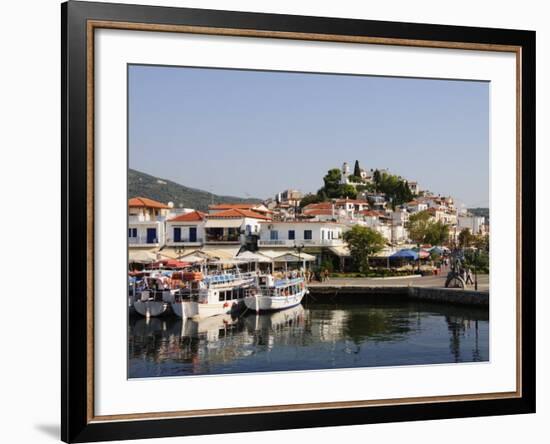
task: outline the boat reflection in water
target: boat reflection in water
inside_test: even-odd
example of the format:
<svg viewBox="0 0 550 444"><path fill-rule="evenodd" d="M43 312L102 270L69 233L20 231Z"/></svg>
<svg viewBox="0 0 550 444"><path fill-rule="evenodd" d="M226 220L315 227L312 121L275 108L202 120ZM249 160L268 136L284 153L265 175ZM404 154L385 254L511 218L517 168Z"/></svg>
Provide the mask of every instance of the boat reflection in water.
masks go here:
<svg viewBox="0 0 550 444"><path fill-rule="evenodd" d="M400 365L489 361L489 323L487 310L407 301L399 303L345 304L330 305L312 304L306 307L299 305L286 310L266 313L248 312L240 316L220 315L198 320L169 317L153 318L131 317L129 324L129 378L169 376L221 374L253 372L345 368Z"/></svg>

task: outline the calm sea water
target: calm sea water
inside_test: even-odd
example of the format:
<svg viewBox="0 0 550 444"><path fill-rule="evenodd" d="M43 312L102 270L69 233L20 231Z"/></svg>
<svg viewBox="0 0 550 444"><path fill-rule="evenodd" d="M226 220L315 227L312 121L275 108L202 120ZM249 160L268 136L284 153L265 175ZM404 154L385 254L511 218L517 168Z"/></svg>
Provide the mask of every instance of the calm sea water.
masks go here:
<svg viewBox="0 0 550 444"><path fill-rule="evenodd" d="M489 322L488 311L483 309L406 301L401 302L358 304L340 303L328 305L312 304L270 314L247 313L238 318L227 316L212 317L199 322L171 317L146 319L138 317L129 317L129 378L301 370L489 361Z"/></svg>

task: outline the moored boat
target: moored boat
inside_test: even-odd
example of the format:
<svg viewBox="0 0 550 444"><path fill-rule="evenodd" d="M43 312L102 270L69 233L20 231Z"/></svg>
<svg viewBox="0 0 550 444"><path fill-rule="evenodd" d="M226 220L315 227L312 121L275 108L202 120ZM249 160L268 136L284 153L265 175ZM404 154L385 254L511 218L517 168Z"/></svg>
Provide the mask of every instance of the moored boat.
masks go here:
<svg viewBox="0 0 550 444"><path fill-rule="evenodd" d="M259 276L259 281L257 287L247 292L244 302L248 309L256 312L281 310L299 305L304 297L308 292L304 277L288 278L277 280L271 275Z"/></svg>
<svg viewBox="0 0 550 444"><path fill-rule="evenodd" d="M140 291L135 292L136 296L133 305L134 310L139 314L146 317L153 317L160 316L167 313L171 308L171 303L174 299L175 289L170 288L169 280L166 276L158 275L152 275L145 278L143 287Z"/></svg>
<svg viewBox="0 0 550 444"><path fill-rule="evenodd" d="M244 308L244 298L247 291L255 286L256 275L252 273L241 274L238 269L232 273L223 273L203 276L199 272L192 276L184 274L184 279L189 282L184 288L180 288L174 295L174 300L171 304L173 312L180 317L198 319L225 314L235 314Z"/></svg>

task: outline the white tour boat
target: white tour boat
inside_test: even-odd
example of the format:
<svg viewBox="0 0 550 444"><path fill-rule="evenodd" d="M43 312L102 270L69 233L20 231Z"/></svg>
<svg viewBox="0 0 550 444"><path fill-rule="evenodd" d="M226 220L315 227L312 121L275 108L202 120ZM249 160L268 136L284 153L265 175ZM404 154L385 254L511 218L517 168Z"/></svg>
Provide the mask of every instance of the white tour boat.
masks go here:
<svg viewBox="0 0 550 444"><path fill-rule="evenodd" d="M308 292L304 277L288 278L277 280L271 275L263 275L258 278L258 286L248 291L244 301L247 308L256 312L280 310L296 306L300 304L303 298Z"/></svg>
<svg viewBox="0 0 550 444"><path fill-rule="evenodd" d="M237 270L233 273L223 273L204 276L199 272L184 273L184 279L189 283L186 287L176 291L175 299L171 304L173 312L179 317L199 319L218 315L235 313L244 308L244 298L248 290L255 286L256 275L252 273L241 273Z"/></svg>
<svg viewBox="0 0 550 444"><path fill-rule="evenodd" d="M170 311L171 303L177 290L171 289L164 276L156 276L152 275L145 278L146 286L137 293L133 305L133 307L138 314L147 317L154 317L162 315Z"/></svg>

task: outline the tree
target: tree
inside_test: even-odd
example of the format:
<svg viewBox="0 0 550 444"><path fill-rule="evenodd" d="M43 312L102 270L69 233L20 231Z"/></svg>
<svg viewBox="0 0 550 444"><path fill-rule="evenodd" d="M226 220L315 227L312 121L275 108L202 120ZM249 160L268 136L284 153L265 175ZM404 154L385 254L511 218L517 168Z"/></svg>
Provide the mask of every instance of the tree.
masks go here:
<svg viewBox="0 0 550 444"><path fill-rule="evenodd" d="M373 180L375 188L375 191L378 192L380 191L379 188L381 177L380 171L377 169L376 169L373 174Z"/></svg>
<svg viewBox="0 0 550 444"><path fill-rule="evenodd" d="M446 224L441 221L434 222L431 220L428 224L423 243L434 245L442 245L447 243L449 236L449 228Z"/></svg>
<svg viewBox="0 0 550 444"><path fill-rule="evenodd" d="M474 237L470 231L468 227L459 233L458 238L458 242L460 247L462 248L466 248L471 246L474 240Z"/></svg>
<svg viewBox="0 0 550 444"><path fill-rule="evenodd" d="M365 226L355 225L352 229L344 233L344 239L348 246L353 261L358 270L362 273L364 273L369 269L368 257L373 254L381 250L385 245L385 238L378 232Z"/></svg>
<svg viewBox="0 0 550 444"><path fill-rule="evenodd" d="M473 236L472 243L472 245L481 250L488 252L489 250L489 236L488 234L484 235L481 234Z"/></svg>
<svg viewBox="0 0 550 444"><path fill-rule="evenodd" d="M356 159L355 163L353 175L360 178L361 176L361 171L359 163L358 159L357 161Z"/></svg>
<svg viewBox="0 0 550 444"><path fill-rule="evenodd" d="M422 211L410 215L409 220L407 224L407 228L409 232L409 237L414 241L418 243L423 243L424 239L431 216L427 211Z"/></svg>
<svg viewBox="0 0 550 444"><path fill-rule="evenodd" d="M346 198L355 199L357 196L357 191L353 185L346 184L340 186L339 197L344 198L348 197Z"/></svg>
<svg viewBox="0 0 550 444"><path fill-rule="evenodd" d="M421 211L410 216L407 226L409 233L409 237L414 241L421 244L442 245L448 242L449 235L449 227L444 223L440 221L433 221L430 214L426 211Z"/></svg>
<svg viewBox="0 0 550 444"><path fill-rule="evenodd" d="M336 198L340 197L341 173L340 169L334 168L329 170L323 178L324 184L323 190L328 198Z"/></svg>

